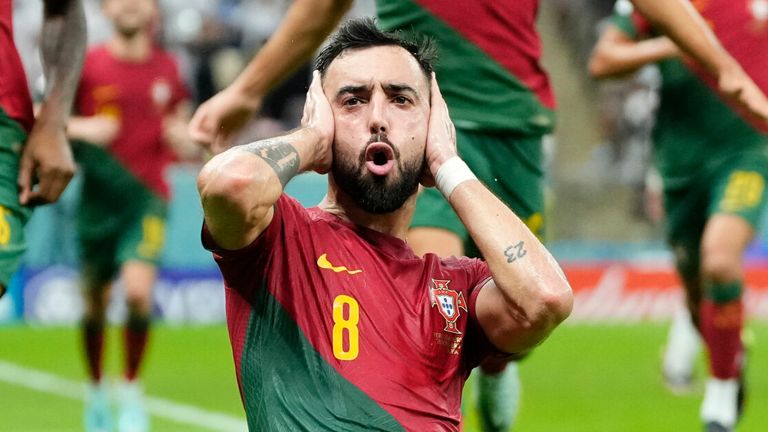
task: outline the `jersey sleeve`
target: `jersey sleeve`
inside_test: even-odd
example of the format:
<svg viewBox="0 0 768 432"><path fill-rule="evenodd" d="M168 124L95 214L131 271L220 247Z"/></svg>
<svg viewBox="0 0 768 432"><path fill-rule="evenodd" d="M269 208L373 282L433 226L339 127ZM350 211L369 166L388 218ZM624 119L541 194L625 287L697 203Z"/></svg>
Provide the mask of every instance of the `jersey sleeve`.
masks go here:
<svg viewBox="0 0 768 432"><path fill-rule="evenodd" d="M245 298L251 301L259 289L266 268L274 253L288 244L289 239L294 238L295 234L300 223L306 223L309 218L307 211L299 202L283 193L276 203L273 218L267 228L249 245L237 250L227 250L220 247L212 237L205 222L202 229L202 243L205 248L212 252L214 259L219 267L224 281L225 287L236 291Z"/></svg>

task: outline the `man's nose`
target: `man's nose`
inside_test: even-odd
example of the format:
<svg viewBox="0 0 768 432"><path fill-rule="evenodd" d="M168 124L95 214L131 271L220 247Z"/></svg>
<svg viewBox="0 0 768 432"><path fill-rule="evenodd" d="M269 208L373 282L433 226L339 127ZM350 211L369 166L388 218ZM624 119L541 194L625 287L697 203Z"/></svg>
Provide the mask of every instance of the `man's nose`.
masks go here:
<svg viewBox="0 0 768 432"><path fill-rule="evenodd" d="M371 106L369 122L370 134L383 133L388 132L388 122L386 108L386 98L382 97L374 97L371 102Z"/></svg>

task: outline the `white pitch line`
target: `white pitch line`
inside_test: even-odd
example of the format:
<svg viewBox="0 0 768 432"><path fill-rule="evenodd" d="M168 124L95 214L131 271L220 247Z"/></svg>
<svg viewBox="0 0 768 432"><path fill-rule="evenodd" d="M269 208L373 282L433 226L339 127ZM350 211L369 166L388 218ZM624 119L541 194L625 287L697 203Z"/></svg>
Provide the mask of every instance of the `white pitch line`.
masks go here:
<svg viewBox="0 0 768 432"><path fill-rule="evenodd" d="M242 432L247 430L246 422L236 417L203 409L193 406L155 397L145 397L148 411L152 414L178 423L187 424L222 432ZM67 398L81 400L85 397L84 383L41 371L28 368L12 363L0 360L0 381L26 388Z"/></svg>

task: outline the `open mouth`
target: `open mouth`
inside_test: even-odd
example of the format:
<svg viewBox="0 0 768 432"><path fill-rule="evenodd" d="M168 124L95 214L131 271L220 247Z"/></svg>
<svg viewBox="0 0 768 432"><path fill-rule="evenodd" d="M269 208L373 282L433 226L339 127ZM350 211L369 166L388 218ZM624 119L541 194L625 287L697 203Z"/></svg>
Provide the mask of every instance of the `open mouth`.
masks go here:
<svg viewBox="0 0 768 432"><path fill-rule="evenodd" d="M366 147L365 156L366 166L372 174L380 176L385 176L391 171L394 166L394 152L391 146L380 142L375 142Z"/></svg>

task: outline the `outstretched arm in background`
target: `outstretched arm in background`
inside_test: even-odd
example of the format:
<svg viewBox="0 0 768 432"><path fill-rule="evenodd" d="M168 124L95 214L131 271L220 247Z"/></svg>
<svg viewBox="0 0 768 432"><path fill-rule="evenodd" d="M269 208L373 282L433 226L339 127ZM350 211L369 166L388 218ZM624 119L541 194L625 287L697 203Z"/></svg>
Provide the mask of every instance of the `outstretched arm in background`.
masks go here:
<svg viewBox="0 0 768 432"><path fill-rule="evenodd" d="M211 235L218 245L225 249L234 250L247 246L270 224L273 216L273 208L288 181L299 173L310 170L327 173L331 165L331 145L334 134L334 121L330 106L323 92L320 82L319 72L315 72L307 97L301 129L287 135L234 147L212 158L203 168L198 177L198 187L204 211L205 222Z"/></svg>
<svg viewBox="0 0 768 432"><path fill-rule="evenodd" d="M622 31L616 25L609 24L602 33L590 57L588 66L590 74L598 79L621 76L633 72L647 64L670 58L679 56L680 52L676 45L666 37L659 37L638 41L631 38Z"/></svg>
<svg viewBox="0 0 768 432"><path fill-rule="evenodd" d="M32 130L25 145L21 159L18 180L20 191L20 203L24 205L32 205L49 203L57 200L74 174L75 168L73 157L66 137L65 130L81 71L86 43L86 24L81 0L46 0L41 40L41 54L46 80L45 99L41 105Z"/></svg>
<svg viewBox="0 0 768 432"><path fill-rule="evenodd" d="M208 148L215 154L225 150L230 144L232 138L252 117L260 108L262 100L267 93L302 64L311 58L315 51L333 30L352 4L353 0L296 0L290 7L279 27L272 36L233 83L200 106L195 113L189 127L192 138Z"/></svg>
<svg viewBox="0 0 768 432"><path fill-rule="evenodd" d="M717 78L720 92L746 108L753 114L765 121L768 121L768 99L736 61L721 45L714 34L688 0L631 0L640 12L674 41L680 48L699 62Z"/></svg>
<svg viewBox="0 0 768 432"><path fill-rule="evenodd" d="M433 77L431 90L432 98L428 140L426 151L427 162L440 190L445 195L465 226L487 262L493 277L477 296L476 313L479 323L489 340L500 350L510 353L525 353L543 341L571 312L573 301L572 290L558 264L538 239L515 214L479 181L457 174L469 171L465 164L459 160L456 151L455 130L448 114L448 108Z"/></svg>

